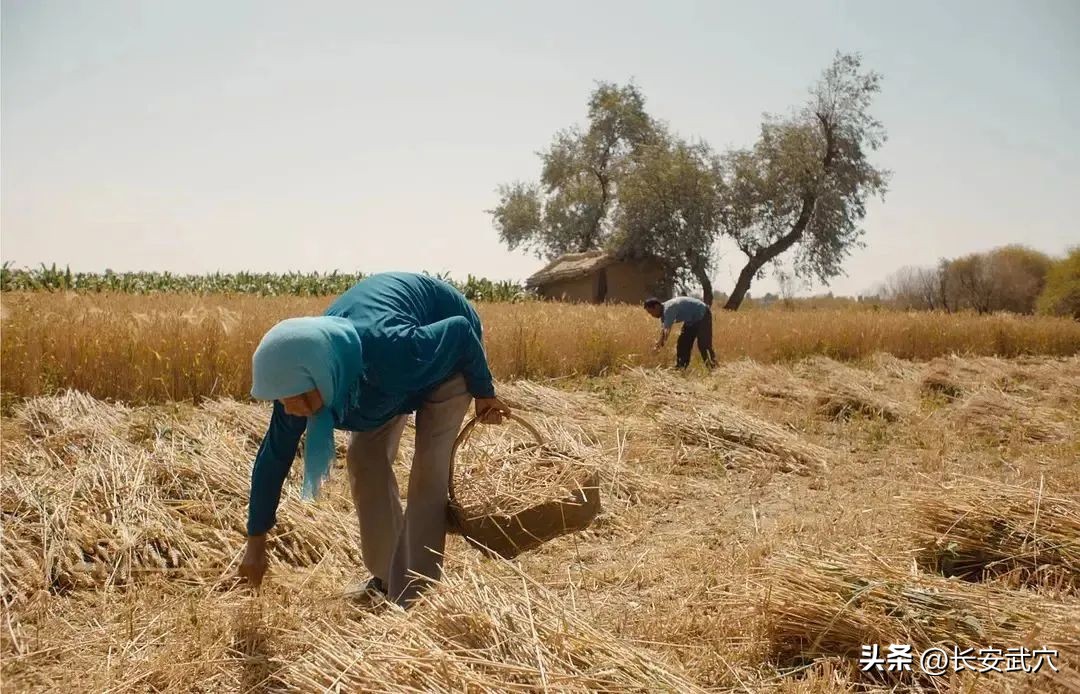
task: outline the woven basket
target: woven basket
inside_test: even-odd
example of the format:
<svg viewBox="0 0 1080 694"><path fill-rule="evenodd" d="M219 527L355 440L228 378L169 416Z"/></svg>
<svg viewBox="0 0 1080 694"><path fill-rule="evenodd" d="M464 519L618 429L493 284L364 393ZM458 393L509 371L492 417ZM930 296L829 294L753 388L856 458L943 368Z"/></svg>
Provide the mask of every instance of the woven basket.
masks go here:
<svg viewBox="0 0 1080 694"><path fill-rule="evenodd" d="M469 437L478 422L475 416L465 425L455 441L450 466L448 510L448 532L462 536L472 545L484 553L509 559L559 536L588 527L600 510L599 480L596 470L582 474L578 487L569 496L545 501L512 514L476 514L461 506L455 495L454 466L459 448ZM535 427L519 416L511 414L503 415L524 427L541 446L545 441Z"/></svg>

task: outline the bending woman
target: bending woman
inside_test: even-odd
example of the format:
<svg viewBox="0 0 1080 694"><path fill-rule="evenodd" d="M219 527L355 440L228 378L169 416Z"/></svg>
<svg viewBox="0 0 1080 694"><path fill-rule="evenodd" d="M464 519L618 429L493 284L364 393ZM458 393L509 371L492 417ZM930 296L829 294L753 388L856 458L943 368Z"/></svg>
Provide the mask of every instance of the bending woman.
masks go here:
<svg viewBox="0 0 1080 694"><path fill-rule="evenodd" d="M352 432L347 455L349 483L360 527L363 560L372 577L365 587L407 607L431 581L440 578L445 541L448 478L452 448L471 400L475 399L475 413L483 422L498 423L511 411L496 397L482 342L482 327L477 313L460 292L441 280L413 273L383 273L363 279L334 302L323 316L286 319L267 332L253 355L253 397L273 401L273 414L253 466L246 546L239 574L258 587L267 569L266 533L274 527L282 486L306 430L303 496L313 498L329 474L334 458L334 428ZM392 466L409 413L416 413L416 446L409 479L407 510L403 513Z"/></svg>

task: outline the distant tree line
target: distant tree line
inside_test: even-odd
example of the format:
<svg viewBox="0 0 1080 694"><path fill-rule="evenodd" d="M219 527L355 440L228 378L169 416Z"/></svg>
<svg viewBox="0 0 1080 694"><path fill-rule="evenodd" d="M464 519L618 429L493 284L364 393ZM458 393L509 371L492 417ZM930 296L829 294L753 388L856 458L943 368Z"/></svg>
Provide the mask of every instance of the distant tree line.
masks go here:
<svg viewBox="0 0 1080 694"><path fill-rule="evenodd" d="M973 311L983 314L1004 311L1022 314L1038 313L1073 317L1080 320L1080 246L1070 249L1064 257L1055 259L1043 253L1021 245L1008 245L984 252L969 254L955 259L942 259L933 267L904 267L889 276L876 294L901 308L918 310Z"/></svg>

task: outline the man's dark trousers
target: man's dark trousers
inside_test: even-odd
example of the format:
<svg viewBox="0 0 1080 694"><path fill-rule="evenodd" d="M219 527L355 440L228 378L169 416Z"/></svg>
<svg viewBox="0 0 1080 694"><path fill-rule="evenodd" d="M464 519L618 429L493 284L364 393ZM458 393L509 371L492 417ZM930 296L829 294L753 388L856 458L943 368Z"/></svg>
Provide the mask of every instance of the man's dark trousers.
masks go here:
<svg viewBox="0 0 1080 694"><path fill-rule="evenodd" d="M704 363L710 369L715 366L716 360L712 345L712 314L710 309L701 320L693 323L684 323L676 345L677 359L677 368L684 369L689 366L692 350L695 340Z"/></svg>

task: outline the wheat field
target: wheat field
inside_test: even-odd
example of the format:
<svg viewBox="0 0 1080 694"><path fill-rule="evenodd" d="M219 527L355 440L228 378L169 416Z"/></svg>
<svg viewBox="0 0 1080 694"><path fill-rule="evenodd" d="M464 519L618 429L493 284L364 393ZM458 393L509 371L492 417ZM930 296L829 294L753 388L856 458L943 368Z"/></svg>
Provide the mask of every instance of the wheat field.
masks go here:
<svg viewBox="0 0 1080 694"><path fill-rule="evenodd" d="M0 298L2 340L0 386L6 395L35 396L73 388L100 398L135 403L154 403L222 397L244 398L249 391L250 355L263 334L277 321L292 316L320 314L332 299L289 297L35 293L7 293ZM796 311L766 310L735 312L714 311L714 346L720 360L752 359L762 363L787 363L817 355L843 361L865 360L882 351L904 359L926 360L948 355L1013 357L1027 355L1067 356L1080 353L1080 323L1066 319L825 309ZM536 379L602 375L630 367L668 365L674 361L674 335L665 351L654 355L649 351L660 326L641 309L633 306L596 306L529 302L479 304L486 350L496 377Z"/></svg>

